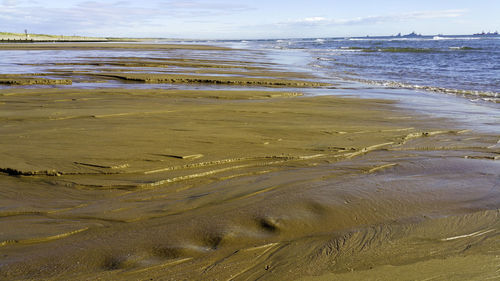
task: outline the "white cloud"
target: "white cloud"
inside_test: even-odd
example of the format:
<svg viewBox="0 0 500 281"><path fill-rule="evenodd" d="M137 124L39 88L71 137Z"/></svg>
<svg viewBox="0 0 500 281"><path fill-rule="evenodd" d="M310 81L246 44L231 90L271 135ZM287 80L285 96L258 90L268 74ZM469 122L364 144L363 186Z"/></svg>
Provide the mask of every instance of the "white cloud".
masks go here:
<svg viewBox="0 0 500 281"><path fill-rule="evenodd" d="M310 18L305 18L301 20L298 21L311 23L318 22L322 22L329 21L329 20L323 17L308 17Z"/></svg>
<svg viewBox="0 0 500 281"><path fill-rule="evenodd" d="M170 9L176 9L199 10L217 10L221 11L222 10L237 11L248 10L249 6L239 3L235 3L232 1L223 2L221 1L216 2L212 1L206 2L208 1L190 0L192 1L172 0L166 0L161 2L163 6L164 5Z"/></svg>
<svg viewBox="0 0 500 281"><path fill-rule="evenodd" d="M17 31L27 29L34 33L45 33L70 35L74 34L96 36L137 36L160 37L218 37L222 38L235 37L276 37L289 35L308 36L317 33L330 34L335 26L352 26L351 30L380 23L394 23L439 18L454 18L462 16L466 10L419 11L407 13L369 16L350 18L332 18L320 14L302 18L283 21L277 16L273 23L272 17L261 18L253 12L259 12L259 8L251 8L251 1L245 2L226 0L151 0L147 1L115 0L104 1L100 0L77 0L57 3L49 1L29 0L0 0L0 31Z"/></svg>
<svg viewBox="0 0 500 281"><path fill-rule="evenodd" d="M240 13L252 9L248 6L227 0L221 0L217 2L212 2L197 0L186 1L176 0L153 1L145 3L119 0L115 2L101 1L80 1L74 4L63 7L48 7L42 4L31 2L34 0L3 0L0 5L2 12L0 12L0 30L11 30L14 25L15 29L28 28L34 32L42 33L75 34L103 36L141 36L151 31L157 36L167 36L169 31L175 30L182 31L186 24L202 20L204 24L200 29L207 27L207 23L218 20L222 16ZM166 30L165 34L158 30Z"/></svg>
<svg viewBox="0 0 500 281"><path fill-rule="evenodd" d="M279 23L279 25L294 25L298 24L317 25L358 25L379 23L386 22L392 22L405 21L419 19L453 18L460 17L467 11L465 10L442 10L440 11L421 11L399 14L383 15L360 17L343 19L339 19L319 17L309 17L301 19Z"/></svg>

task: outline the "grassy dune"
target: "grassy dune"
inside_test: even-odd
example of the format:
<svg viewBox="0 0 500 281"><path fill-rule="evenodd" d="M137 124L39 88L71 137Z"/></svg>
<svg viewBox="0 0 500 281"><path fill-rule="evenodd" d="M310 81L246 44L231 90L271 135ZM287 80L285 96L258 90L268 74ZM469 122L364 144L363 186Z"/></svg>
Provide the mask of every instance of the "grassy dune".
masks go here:
<svg viewBox="0 0 500 281"><path fill-rule="evenodd" d="M96 37L74 36L57 35L37 34L14 33L4 32L0 32L0 41L7 41L12 40L21 41L25 40L34 41L106 41L109 39Z"/></svg>

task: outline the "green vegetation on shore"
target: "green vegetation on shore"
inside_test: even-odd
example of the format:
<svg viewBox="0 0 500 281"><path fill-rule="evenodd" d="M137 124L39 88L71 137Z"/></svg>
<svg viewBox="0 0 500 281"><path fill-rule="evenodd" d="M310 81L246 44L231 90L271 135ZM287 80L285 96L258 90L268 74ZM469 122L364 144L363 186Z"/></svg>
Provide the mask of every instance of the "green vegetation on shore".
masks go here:
<svg viewBox="0 0 500 281"><path fill-rule="evenodd" d="M75 36L56 35L42 34L20 33L0 32L0 42L3 41L11 42L12 41L31 41L35 42L54 41L108 41L108 38L97 37Z"/></svg>
<svg viewBox="0 0 500 281"><path fill-rule="evenodd" d="M129 38L107 37L102 37L80 36L74 35L70 36L66 35L36 34L26 33L0 32L0 42L51 42L55 41L62 42L79 42L83 41L94 42L125 42L138 41L136 42L154 40L154 38Z"/></svg>

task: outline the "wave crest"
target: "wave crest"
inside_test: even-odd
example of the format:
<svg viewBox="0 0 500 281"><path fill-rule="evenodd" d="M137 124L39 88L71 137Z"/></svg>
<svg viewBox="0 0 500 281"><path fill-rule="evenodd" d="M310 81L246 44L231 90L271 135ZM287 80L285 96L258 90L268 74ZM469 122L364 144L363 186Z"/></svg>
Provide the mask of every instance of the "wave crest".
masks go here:
<svg viewBox="0 0 500 281"><path fill-rule="evenodd" d="M478 100L478 99L489 102L500 103L500 92L485 91L465 90L448 88L432 86L418 85L394 81L380 80L369 80L353 78L344 78L344 79L361 83L382 86L392 88L398 88L418 90L440 93L448 94L465 97L474 100Z"/></svg>

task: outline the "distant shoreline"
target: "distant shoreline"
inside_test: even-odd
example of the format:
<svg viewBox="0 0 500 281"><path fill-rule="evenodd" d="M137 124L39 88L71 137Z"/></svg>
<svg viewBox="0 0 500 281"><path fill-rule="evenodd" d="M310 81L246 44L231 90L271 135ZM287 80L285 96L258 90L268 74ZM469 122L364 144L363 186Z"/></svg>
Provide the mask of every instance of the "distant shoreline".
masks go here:
<svg viewBox="0 0 500 281"><path fill-rule="evenodd" d="M37 43L60 42L76 43L81 42L139 42L156 40L152 38L129 38L107 37L96 37L74 36L54 35L36 34L12 33L4 32L0 32L0 43Z"/></svg>
<svg viewBox="0 0 500 281"><path fill-rule="evenodd" d="M0 30L0 43L45 43L56 42L79 43L90 42L88 43L97 42L148 42L160 40L163 41L189 41L193 39L173 38L142 38L120 37L101 37L79 36L75 35L73 36L59 35L37 34L33 34L2 32Z"/></svg>
<svg viewBox="0 0 500 281"><path fill-rule="evenodd" d="M38 42L43 41L47 42L56 41L107 41L107 38L94 37L76 36L51 35L41 34L18 33L0 32L0 42Z"/></svg>
<svg viewBox="0 0 500 281"><path fill-rule="evenodd" d="M243 38L237 39L218 39L182 38L142 38L120 37L99 37L73 36L57 35L35 34L0 32L0 43L31 43L66 42L72 43L85 42L147 42L159 40L164 41L187 41L210 40L230 41L237 40L277 40L300 39L314 39L318 38L327 39L338 39L342 38L361 39L387 39L385 38L417 39L421 38L426 39L435 37L456 38L465 37L492 38L496 38L500 37L498 33L471 34L453 35L440 34L430 35L424 35L413 33L405 35L377 35L355 36L332 36L308 38L271 38L247 39Z"/></svg>
<svg viewBox="0 0 500 281"><path fill-rule="evenodd" d="M14 40L6 39L8 40L2 39L0 39L0 43L41 43L60 42L76 43L81 42L110 42L110 41L105 39L101 40L53 40L20 40L12 39Z"/></svg>
<svg viewBox="0 0 500 281"><path fill-rule="evenodd" d="M94 43L117 42L151 42L156 40L169 41L178 41L181 39L156 38L87 38L89 39L83 38L73 38L75 39L69 38L32 38L28 39L16 38L3 38L0 34L0 43L61 43Z"/></svg>

